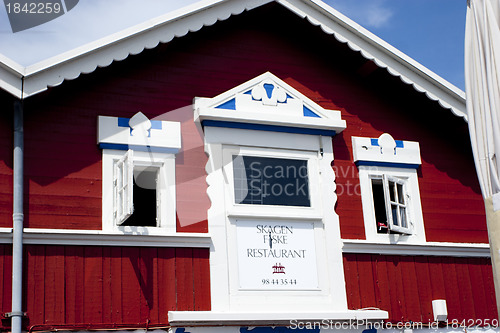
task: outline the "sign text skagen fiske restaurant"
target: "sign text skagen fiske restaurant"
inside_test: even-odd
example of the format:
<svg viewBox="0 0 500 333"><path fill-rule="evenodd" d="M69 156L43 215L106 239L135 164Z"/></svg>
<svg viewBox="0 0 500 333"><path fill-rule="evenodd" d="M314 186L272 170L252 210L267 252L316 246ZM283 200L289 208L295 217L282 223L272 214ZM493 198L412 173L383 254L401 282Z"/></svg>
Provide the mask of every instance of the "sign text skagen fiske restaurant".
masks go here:
<svg viewBox="0 0 500 333"><path fill-rule="evenodd" d="M314 233L313 223L307 222L288 222L239 220L236 224L237 230L239 277L240 290L313 290L318 288Z"/></svg>

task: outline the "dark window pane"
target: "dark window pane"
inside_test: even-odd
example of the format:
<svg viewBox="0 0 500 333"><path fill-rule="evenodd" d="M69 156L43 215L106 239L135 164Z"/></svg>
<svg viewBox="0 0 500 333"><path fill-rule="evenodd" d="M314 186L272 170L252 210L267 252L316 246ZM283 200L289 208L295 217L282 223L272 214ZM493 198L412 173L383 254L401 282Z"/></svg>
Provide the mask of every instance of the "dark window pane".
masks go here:
<svg viewBox="0 0 500 333"><path fill-rule="evenodd" d="M397 190L399 203L404 204L404 198L403 185L398 183L397 186Z"/></svg>
<svg viewBox="0 0 500 333"><path fill-rule="evenodd" d="M400 209L401 225L401 227L407 228L408 226L406 216L406 209L403 207L398 208Z"/></svg>
<svg viewBox="0 0 500 333"><path fill-rule="evenodd" d="M141 226L145 227L150 226L157 226L157 197L156 188L157 172L156 168L151 170L144 170L138 173L134 172L133 191L133 198L134 212L121 226Z"/></svg>
<svg viewBox="0 0 500 333"><path fill-rule="evenodd" d="M234 186L235 202L241 204L268 205L295 206L301 206L310 207L307 161L301 160L274 158L246 156L233 156L233 166Z"/></svg>
<svg viewBox="0 0 500 333"><path fill-rule="evenodd" d="M392 220L393 225L398 226L399 226L398 210L398 206L396 205L391 205L392 215L393 222Z"/></svg>
<svg viewBox="0 0 500 333"><path fill-rule="evenodd" d="M395 183L391 181L389 181L389 186L390 200L391 202L395 202Z"/></svg>
<svg viewBox="0 0 500 333"><path fill-rule="evenodd" d="M375 217L377 225L377 231L386 233L387 224L387 220L385 202L385 198L382 180L378 179L372 179L372 188L373 198L375 213Z"/></svg>

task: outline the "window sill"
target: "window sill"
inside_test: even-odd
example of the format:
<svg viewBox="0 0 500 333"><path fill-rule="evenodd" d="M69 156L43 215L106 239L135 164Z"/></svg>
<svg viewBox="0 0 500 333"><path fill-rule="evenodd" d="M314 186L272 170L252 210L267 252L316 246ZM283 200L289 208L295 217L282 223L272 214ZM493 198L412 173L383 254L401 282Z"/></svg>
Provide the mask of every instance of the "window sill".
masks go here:
<svg viewBox="0 0 500 333"><path fill-rule="evenodd" d="M381 242L375 242L363 240L357 240L343 239L343 253L368 253L388 255L412 255L435 256L462 257L490 257L490 249L489 244L481 243L457 243L435 242L425 242L417 244L402 243L400 244Z"/></svg>
<svg viewBox="0 0 500 333"><path fill-rule="evenodd" d="M203 311L168 311L168 318L171 326L179 326L183 327L190 326L268 326L292 326L307 322L325 323L327 324L336 322L353 321L365 323L369 321L376 321L388 319L388 312L377 309L368 309L366 310L350 310L331 312L315 312L309 313L305 312L289 313L291 312L283 313L277 312L273 313L267 312L225 312Z"/></svg>
<svg viewBox="0 0 500 333"><path fill-rule="evenodd" d="M83 230L51 229L24 228L23 243L28 244L72 245L114 246L136 246L159 247L186 247L209 248L211 245L211 236L207 233L182 233L148 234L126 234L122 232L107 232L99 230ZM0 243L12 243L12 228L0 228Z"/></svg>

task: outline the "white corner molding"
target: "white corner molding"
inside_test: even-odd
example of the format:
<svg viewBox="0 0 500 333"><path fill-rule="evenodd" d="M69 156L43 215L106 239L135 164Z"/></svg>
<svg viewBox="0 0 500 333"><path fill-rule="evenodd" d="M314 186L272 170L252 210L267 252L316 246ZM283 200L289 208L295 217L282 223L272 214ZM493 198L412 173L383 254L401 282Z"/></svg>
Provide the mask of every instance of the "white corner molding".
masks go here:
<svg viewBox="0 0 500 333"><path fill-rule="evenodd" d="M211 245L211 235L203 233L176 233L166 234L162 233L136 234L111 233L98 230L83 230L51 229L24 228L23 244L52 245L72 245L95 246L132 246L155 247L178 247L209 248ZM0 243L7 244L12 244L12 228L0 228Z"/></svg>
<svg viewBox="0 0 500 333"><path fill-rule="evenodd" d="M204 311L169 311L168 314L169 323L174 327L209 326L287 326L292 327L300 322L335 322L354 321L367 323L373 321L379 321L388 319L388 312L377 309L369 309L365 310L351 310L331 312L281 312L226 312Z"/></svg>
<svg viewBox="0 0 500 333"><path fill-rule="evenodd" d="M384 255L397 255L420 256L462 257L490 257L490 249L489 244L479 243L456 243L434 242L427 242L420 244L393 244L372 242L364 240L355 240L343 239L343 245L342 249L343 253L377 254Z"/></svg>

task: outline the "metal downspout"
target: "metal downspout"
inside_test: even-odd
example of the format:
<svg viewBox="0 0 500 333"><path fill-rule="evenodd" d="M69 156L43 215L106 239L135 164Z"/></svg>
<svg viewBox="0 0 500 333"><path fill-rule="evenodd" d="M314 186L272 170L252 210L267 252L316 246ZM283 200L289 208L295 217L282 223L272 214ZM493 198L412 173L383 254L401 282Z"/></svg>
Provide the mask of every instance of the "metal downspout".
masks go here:
<svg viewBox="0 0 500 333"><path fill-rule="evenodd" d="M14 104L14 132L13 169L13 235L12 258L13 262L12 271L12 312L10 313L11 319L11 329L12 333L21 333L23 313L22 310L22 270L23 248L23 222L24 218L23 211L23 179L24 175L23 164L24 138L23 129L23 108L22 101L16 101Z"/></svg>

